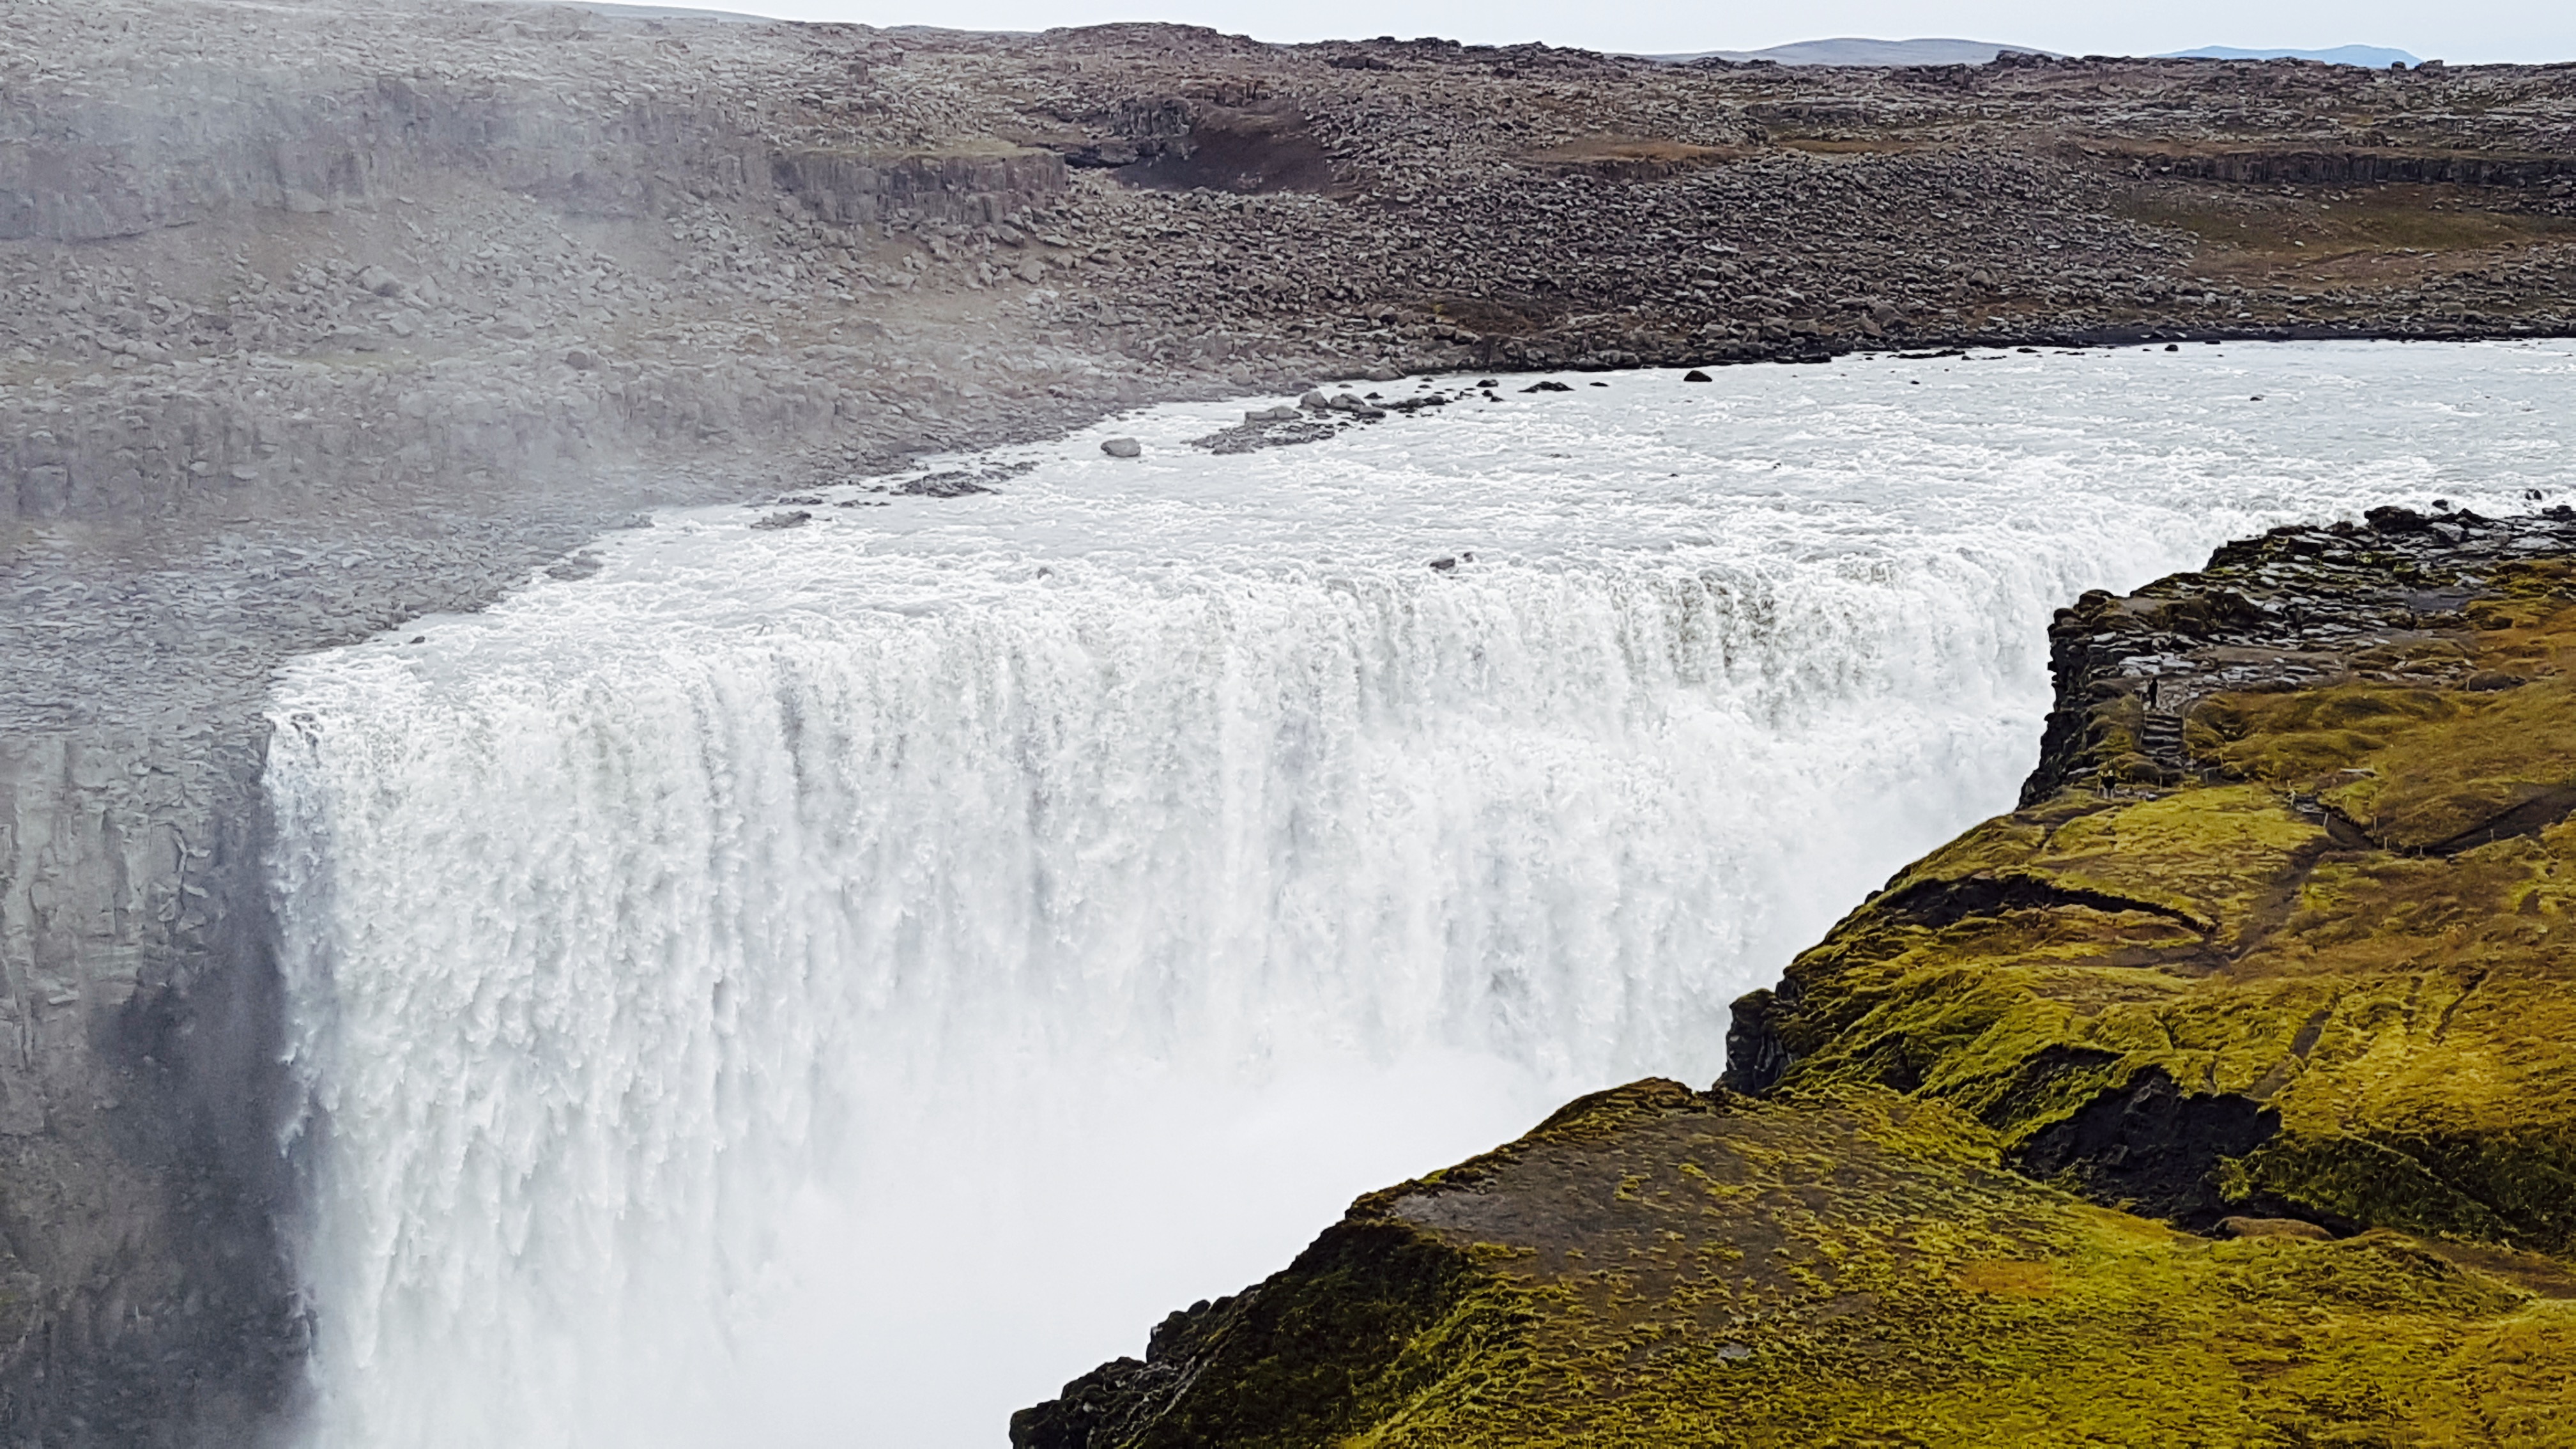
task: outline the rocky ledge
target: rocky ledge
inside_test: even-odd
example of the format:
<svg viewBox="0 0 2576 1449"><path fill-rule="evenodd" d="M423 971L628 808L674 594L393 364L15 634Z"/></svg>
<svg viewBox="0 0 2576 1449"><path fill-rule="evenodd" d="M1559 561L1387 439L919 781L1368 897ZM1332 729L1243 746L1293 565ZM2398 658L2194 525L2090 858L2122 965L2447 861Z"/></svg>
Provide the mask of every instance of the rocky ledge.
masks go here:
<svg viewBox="0 0 2576 1449"><path fill-rule="evenodd" d="M2363 525L2286 529L2221 548L2205 570L2063 610L2051 632L2058 702L2021 805L1905 870L1738 1010L1727 1078L1708 1092L1650 1080L1579 1100L1504 1149L1364 1198L1284 1271L1237 1296L1170 1316L1143 1359L1109 1363L1013 1421L1021 1449L1199 1445L2243 1443L2563 1444L2576 1347L2576 961L2567 939L2576 861L2576 513L2506 519L2381 508Z"/></svg>

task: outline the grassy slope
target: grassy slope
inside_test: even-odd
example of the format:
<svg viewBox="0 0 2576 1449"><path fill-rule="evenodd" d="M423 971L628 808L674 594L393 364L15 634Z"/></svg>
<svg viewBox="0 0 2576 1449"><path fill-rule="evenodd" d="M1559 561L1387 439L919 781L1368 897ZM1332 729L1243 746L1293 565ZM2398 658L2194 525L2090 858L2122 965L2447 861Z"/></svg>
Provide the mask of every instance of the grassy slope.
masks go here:
<svg viewBox="0 0 2576 1449"><path fill-rule="evenodd" d="M1441 1449L1512 1445L2539 1445L2571 1442L2559 1415L2576 1390L2576 1274L2543 1257L2459 1248L2381 1229L2338 1241L2274 1235L2215 1241L2081 1199L2002 1168L1998 1136L1955 1109L1878 1090L1762 1101L1648 1081L1585 1101L1530 1138L1449 1173L1375 1195L1270 1284L1202 1313L1183 1346L1197 1383L1134 1444Z"/></svg>
<svg viewBox="0 0 2576 1449"><path fill-rule="evenodd" d="M2459 656L2440 684L2354 674L2298 692L2215 695L2190 711L2185 741L2215 779L2131 796L2072 792L1983 826L1913 868L1790 969L1806 991L1796 1032L1815 1048L1790 1073L1791 1084L1890 1082L1960 1105L2024 1149L2103 1092L2160 1068L2187 1094L2253 1101L2279 1116L2280 1134L2220 1172L2220 1198L2257 1201L2342 1226L2384 1225L2565 1253L2576 1247L2576 822L2546 823L2576 784L2576 691L2563 671L2576 652L2576 614L2559 570L2519 570L2498 597L2469 606L2468 629L2409 646ZM1947 919L1923 905L1984 882L2019 882L2027 906Z"/></svg>

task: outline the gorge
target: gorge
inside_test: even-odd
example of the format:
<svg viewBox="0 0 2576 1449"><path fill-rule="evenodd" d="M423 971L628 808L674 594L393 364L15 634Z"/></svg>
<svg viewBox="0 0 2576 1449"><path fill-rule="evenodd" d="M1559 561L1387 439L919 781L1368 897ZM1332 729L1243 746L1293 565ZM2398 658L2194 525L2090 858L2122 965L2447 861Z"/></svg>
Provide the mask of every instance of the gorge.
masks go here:
<svg viewBox="0 0 2576 1449"><path fill-rule="evenodd" d="M2008 802L2043 726L2050 611L2199 562L2229 537L2435 499L2503 518L2561 489L2575 71L2011 57L1983 66L1763 68L1395 39L1286 46L1153 24L997 35L417 0L29 0L0 16L0 1080L0 1440L47 1445L267 1445L314 1433L687 1436L758 1397L782 1441L833 1432L864 1396L915 1442L984 1437L1175 1305L1253 1282L1359 1193L1507 1138L1571 1095L1643 1073L1716 1074L1729 1008L1900 865ZM691 1378L724 1344L771 1381ZM814 969L862 941L874 976ZM924 1316L861 1314L862 1285Z"/></svg>

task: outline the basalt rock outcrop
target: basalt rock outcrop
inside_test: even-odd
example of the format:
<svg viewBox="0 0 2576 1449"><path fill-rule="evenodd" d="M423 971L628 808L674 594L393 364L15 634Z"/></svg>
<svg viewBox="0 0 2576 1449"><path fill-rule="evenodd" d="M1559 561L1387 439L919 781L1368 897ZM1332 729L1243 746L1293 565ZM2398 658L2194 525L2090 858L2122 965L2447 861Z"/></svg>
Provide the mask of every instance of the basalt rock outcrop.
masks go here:
<svg viewBox="0 0 2576 1449"><path fill-rule="evenodd" d="M2332 528L2286 528L2220 549L2205 570L2062 610L2051 632L2058 701L2022 804L1905 870L1738 1010L1727 1079L1705 1092L1654 1080L1585 1098L1498 1152L1364 1198L1285 1271L1235 1297L1174 1314L1141 1359L1108 1364L1013 1420L1017 1446L1988 1443L2566 1443L2561 1411L2576 1370L2576 949L2565 940L2576 896L2576 515L2485 518L2389 508Z"/></svg>

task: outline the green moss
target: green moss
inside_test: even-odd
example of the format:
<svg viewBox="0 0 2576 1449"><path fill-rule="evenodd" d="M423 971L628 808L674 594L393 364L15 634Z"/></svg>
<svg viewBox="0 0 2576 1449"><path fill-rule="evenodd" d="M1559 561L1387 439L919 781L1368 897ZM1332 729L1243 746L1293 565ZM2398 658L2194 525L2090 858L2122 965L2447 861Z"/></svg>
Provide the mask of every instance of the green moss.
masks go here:
<svg viewBox="0 0 2576 1449"><path fill-rule="evenodd" d="M2517 1283L2511 1259L2468 1263L2438 1245L2383 1230L2336 1243L2274 1238L2214 1242L2083 1202L1999 1170L1997 1136L1960 1113L1877 1091L1766 1102L1688 1097L1670 1084L1644 1084L1598 1130L1515 1144L1463 1184L1417 1184L1376 1202L1380 1230L1403 1229L1454 1252L1447 1304L1390 1362L1406 1369L1353 1382L1343 1410L1300 1418L1302 1438L1205 1415L1198 1401L1273 1405L1281 1372L1230 1377L1211 1360L1167 1422L1189 1425L1139 1442L1336 1444L1348 1449L1538 1446L2563 1444L2555 1409L2576 1384L2576 1303ZM1294 1289L1298 1303L1345 1285L1320 1273Z"/></svg>
<svg viewBox="0 0 2576 1449"><path fill-rule="evenodd" d="M2385 645L2386 661L2428 660L2450 671L2443 686L2338 679L2290 692L2214 696L2193 709L2190 738L2212 775L2140 796L2069 795L1984 825L1910 869L1794 964L1779 1036L1798 1061L1787 1082L1819 1089L1885 1084L1951 1103L1997 1127L2008 1152L2045 1139L2092 1103L2160 1071L2187 1093L2242 1097L2278 1114L2279 1136L2242 1164L2211 1163L2237 1200L2307 1212L2324 1219L2576 1252L2576 951L2576 826L2550 822L2576 800L2576 699L2563 668L2576 644L2576 612L2557 602L2564 568L2515 572L2505 627Z"/></svg>

